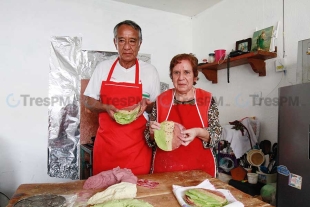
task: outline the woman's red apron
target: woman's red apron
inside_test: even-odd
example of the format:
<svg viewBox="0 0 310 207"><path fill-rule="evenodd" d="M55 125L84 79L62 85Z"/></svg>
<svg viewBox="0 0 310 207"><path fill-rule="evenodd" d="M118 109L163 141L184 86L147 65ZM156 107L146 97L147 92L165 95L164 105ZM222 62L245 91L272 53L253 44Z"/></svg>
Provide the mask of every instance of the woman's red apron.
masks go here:
<svg viewBox="0 0 310 207"><path fill-rule="evenodd" d="M99 114L99 127L95 139L93 155L94 155L93 174L95 175L103 171L109 170L116 167L131 169L134 174L148 174L150 170L152 151L146 144L143 133L145 127L146 121L143 115L133 122L127 125L121 125L116 122L105 112ZM106 81L102 81L100 94L101 102L105 104L111 104L120 109L140 102L142 98L142 84L139 83L139 64L137 60L136 61L135 83L115 82L110 81L113 72L118 59L112 65Z"/></svg>
<svg viewBox="0 0 310 207"><path fill-rule="evenodd" d="M154 163L154 173L157 172L185 171L188 170L203 170L209 174L214 177L216 176L216 167L214 158L211 149L207 149L203 148L202 140L196 137L188 146L181 145L178 149L171 151L167 152L157 148ZM187 129L198 127L203 127L196 105L184 104L178 104L171 107L167 120L176 122L181 124ZM159 123L165 120L158 120Z"/></svg>

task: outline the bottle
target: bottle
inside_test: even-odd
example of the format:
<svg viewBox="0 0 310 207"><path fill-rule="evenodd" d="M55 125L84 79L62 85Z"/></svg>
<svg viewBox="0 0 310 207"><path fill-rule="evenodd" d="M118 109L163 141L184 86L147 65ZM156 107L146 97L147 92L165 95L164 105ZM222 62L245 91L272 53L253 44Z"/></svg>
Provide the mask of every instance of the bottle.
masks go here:
<svg viewBox="0 0 310 207"><path fill-rule="evenodd" d="M209 63L213 63L215 60L215 54L214 53L210 53L209 56L208 61Z"/></svg>

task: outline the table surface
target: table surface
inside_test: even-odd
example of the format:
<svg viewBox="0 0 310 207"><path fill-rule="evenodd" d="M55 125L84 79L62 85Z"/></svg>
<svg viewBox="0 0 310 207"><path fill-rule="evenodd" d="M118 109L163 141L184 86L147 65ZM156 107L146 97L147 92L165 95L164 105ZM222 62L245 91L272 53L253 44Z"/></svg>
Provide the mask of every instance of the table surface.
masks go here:
<svg viewBox="0 0 310 207"><path fill-rule="evenodd" d="M176 207L180 207L172 191L172 185L189 186L195 186L207 179L213 184L216 189L228 189L236 199L243 203L245 207L271 207L273 206L249 195L217 179L212 177L203 171L199 170L192 170L194 171L173 172L142 175L136 176L140 179L147 179L151 181L159 182L159 185L153 189L137 186L137 198L150 203L155 207L164 207L162 206ZM104 190L105 189L88 190L84 190L83 187L85 180L79 180L65 183L42 183L24 184L20 185L12 197L7 207L13 207L18 201L31 196L43 194L55 194L64 196L68 199L74 197L72 196L77 195L76 203L79 204L74 206L86 206L85 204L90 197L96 193Z"/></svg>

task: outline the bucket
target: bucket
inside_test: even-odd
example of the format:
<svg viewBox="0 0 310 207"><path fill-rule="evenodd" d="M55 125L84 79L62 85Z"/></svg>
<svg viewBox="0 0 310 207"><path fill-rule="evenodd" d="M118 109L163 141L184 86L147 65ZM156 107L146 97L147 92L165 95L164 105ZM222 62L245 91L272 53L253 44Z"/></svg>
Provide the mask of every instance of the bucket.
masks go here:
<svg viewBox="0 0 310 207"><path fill-rule="evenodd" d="M226 51L227 50L221 49L219 49L214 51L215 55L215 62L217 62L221 60L224 60L225 58L226 53L225 55Z"/></svg>
<svg viewBox="0 0 310 207"><path fill-rule="evenodd" d="M250 184L256 184L258 180L258 174L254 173L247 173L248 181Z"/></svg>

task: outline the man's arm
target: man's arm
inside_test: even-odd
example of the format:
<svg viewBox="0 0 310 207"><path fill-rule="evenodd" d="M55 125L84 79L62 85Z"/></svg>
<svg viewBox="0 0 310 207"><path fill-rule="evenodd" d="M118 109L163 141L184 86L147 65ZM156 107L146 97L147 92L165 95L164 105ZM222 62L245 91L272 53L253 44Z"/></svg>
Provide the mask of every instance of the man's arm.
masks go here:
<svg viewBox="0 0 310 207"><path fill-rule="evenodd" d="M112 105L104 104L97 100L91 97L85 96L85 99L84 104L86 108L93 112L100 113L107 112L110 116L110 117L114 118L113 115L118 110Z"/></svg>

